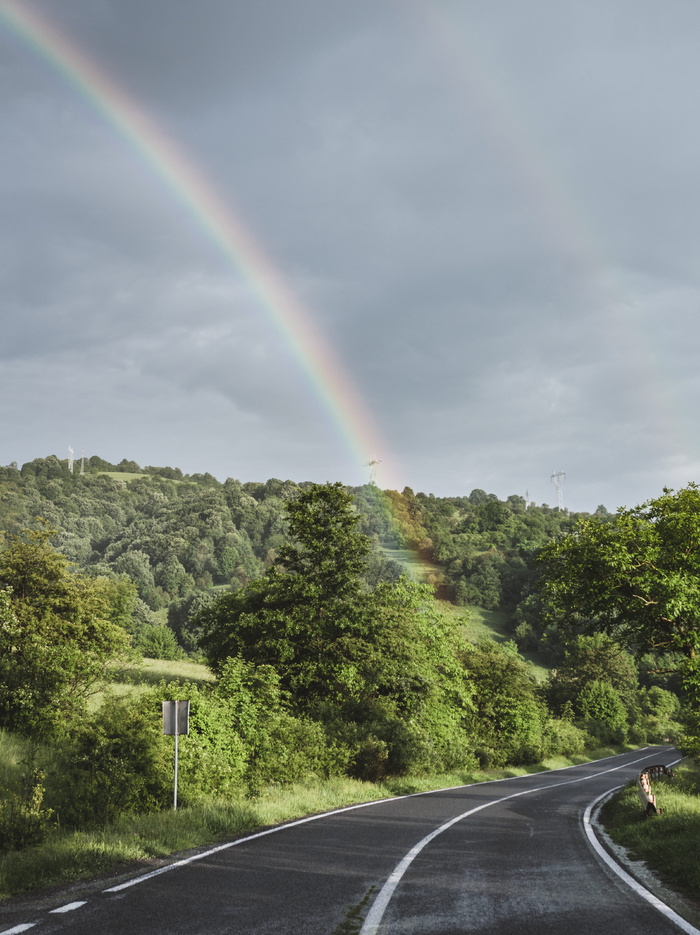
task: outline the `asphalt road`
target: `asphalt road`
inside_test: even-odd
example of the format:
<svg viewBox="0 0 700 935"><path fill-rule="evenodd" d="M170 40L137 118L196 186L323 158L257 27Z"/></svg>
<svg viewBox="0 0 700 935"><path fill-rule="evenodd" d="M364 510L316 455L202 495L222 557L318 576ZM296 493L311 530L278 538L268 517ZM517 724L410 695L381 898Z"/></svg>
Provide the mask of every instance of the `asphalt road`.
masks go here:
<svg viewBox="0 0 700 935"><path fill-rule="evenodd" d="M658 747L564 770L401 798L348 809L244 839L158 873L129 879L119 888L101 889L75 897L71 903L29 911L20 907L0 911L0 933L83 935L343 935L451 935L470 933L509 935L589 935L641 933L678 935L679 925L621 880L591 846L583 820L585 809L602 794L634 778L644 766L677 759L674 750Z"/></svg>

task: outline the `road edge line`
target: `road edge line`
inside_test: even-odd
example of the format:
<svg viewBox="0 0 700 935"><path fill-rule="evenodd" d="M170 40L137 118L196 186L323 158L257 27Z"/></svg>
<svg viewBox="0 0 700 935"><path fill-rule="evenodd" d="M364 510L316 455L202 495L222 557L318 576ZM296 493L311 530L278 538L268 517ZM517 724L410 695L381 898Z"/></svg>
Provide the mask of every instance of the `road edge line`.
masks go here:
<svg viewBox="0 0 700 935"><path fill-rule="evenodd" d="M700 935L700 930L685 919L658 897L640 883L619 864L608 852L598 838L593 827L595 816L607 798L626 784L621 784L606 791L589 804L582 817L582 821L587 839L597 855L606 865L611 870L638 895L648 902L670 921L682 930L687 935Z"/></svg>
<svg viewBox="0 0 700 935"><path fill-rule="evenodd" d="M586 776L576 779L548 784L517 792L482 804L449 820L416 843L413 847L396 866L385 882L371 906L358 935L377 935L386 909L399 883L410 865L418 855L432 840L457 823L484 809L518 797L565 785L580 783L643 761L652 754L648 754L639 758L602 771L592 776ZM619 755L592 762L602 763L606 759L615 759ZM700 935L694 928L688 935ZM584 766L589 764L578 764Z"/></svg>

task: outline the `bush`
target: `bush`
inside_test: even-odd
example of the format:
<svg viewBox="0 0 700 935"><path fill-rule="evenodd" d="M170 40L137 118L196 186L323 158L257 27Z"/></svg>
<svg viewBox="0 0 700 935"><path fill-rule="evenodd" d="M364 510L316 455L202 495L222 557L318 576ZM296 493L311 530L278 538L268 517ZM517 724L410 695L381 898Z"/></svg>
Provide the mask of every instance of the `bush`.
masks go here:
<svg viewBox="0 0 700 935"><path fill-rule="evenodd" d="M86 825L102 826L125 813L135 813L161 809L167 806L172 796L172 762L165 740L162 736L159 712L151 710L141 699L126 701L109 698L96 713L85 717L71 727L62 749L60 772L55 778L58 795L55 807L61 824L71 827Z"/></svg>
<svg viewBox="0 0 700 935"><path fill-rule="evenodd" d="M179 645L175 634L168 626L153 624L146 624L139 630L136 647L145 657L164 660L177 660L185 657L185 653Z"/></svg>
<svg viewBox="0 0 700 935"><path fill-rule="evenodd" d="M600 680L595 680L586 685L580 693L576 702L577 708L586 729L603 743L624 743L628 737L628 727L627 712L618 692L608 683Z"/></svg>
<svg viewBox="0 0 700 935"><path fill-rule="evenodd" d="M546 756L555 756L559 755L568 756L582 755L586 748L586 743L589 738L587 734L568 720L551 718L546 722L545 730Z"/></svg>
<svg viewBox="0 0 700 935"><path fill-rule="evenodd" d="M42 842L53 825L53 810L45 807L43 803L45 793L44 784L45 777L43 771L34 768L19 791L9 791L4 799L0 801L0 850L17 849Z"/></svg>

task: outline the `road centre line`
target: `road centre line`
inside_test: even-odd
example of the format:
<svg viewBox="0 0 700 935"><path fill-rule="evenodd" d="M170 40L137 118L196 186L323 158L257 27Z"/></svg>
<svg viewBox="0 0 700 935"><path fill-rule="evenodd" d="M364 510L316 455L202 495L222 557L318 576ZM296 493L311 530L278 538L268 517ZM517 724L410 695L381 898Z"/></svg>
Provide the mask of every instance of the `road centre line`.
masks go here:
<svg viewBox="0 0 700 935"><path fill-rule="evenodd" d="M384 914L396 888L411 864L422 850L434 839L460 821L487 808L515 798L545 790L553 789L564 785L580 783L640 762L655 754L647 755L594 774L576 779L543 785L532 789L520 791L480 805L464 813L453 818L436 829L416 844L397 865L377 895L360 930L359 935L377 935ZM698 931L692 928L691 935Z"/></svg>
<svg viewBox="0 0 700 935"><path fill-rule="evenodd" d="M174 862L127 881L104 890L103 893L116 893L149 880L160 875L231 848L293 827L346 812L388 802L428 795L479 785L480 786L532 777L532 774L525 774L521 776L510 777L478 783L466 784L399 796L395 796L344 807L295 820L284 824L275 826L242 838L227 842L186 858ZM597 761L589 761L587 763L570 766L548 771L548 775L558 772L577 768ZM6 931L0 935L9 935Z"/></svg>
<svg viewBox="0 0 700 935"><path fill-rule="evenodd" d="M479 785L480 786L531 778L533 774L528 773L520 776L509 777L478 783L464 784L400 796L393 796L386 798L344 807L299 819L280 825L275 826L245 837L231 841L167 865L102 891L105 893L115 893L153 878L159 875L230 848L286 829L346 812L388 802L445 792ZM20 935L34 927L37 922L18 924L12 928L3 930L0 935ZM588 765L597 761L588 761L587 763L564 767L549 771L547 775ZM50 912L70 911L65 907L60 907ZM67 904L73 909L79 908L78 904ZM542 788L554 787L565 783L557 783L550 786L540 787ZM359 935L367 935L364 926ZM463 815L451 822L457 821L467 816ZM631 764L625 763L615 769ZM579 779L572 782L579 782L584 780ZM480 806L477 810L487 806ZM521 795L526 793L516 793ZM631 763L639 762L636 760Z"/></svg>

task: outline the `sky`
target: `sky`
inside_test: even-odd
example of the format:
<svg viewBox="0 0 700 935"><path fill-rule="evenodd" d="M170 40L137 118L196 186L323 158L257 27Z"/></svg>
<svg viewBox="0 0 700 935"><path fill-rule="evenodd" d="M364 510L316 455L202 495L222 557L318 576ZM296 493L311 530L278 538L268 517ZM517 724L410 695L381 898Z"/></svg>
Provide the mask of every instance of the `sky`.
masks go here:
<svg viewBox="0 0 700 935"><path fill-rule="evenodd" d="M462 497L474 489L557 505L556 474L565 507L575 511L628 508L700 478L699 368L700 230L700 5L691 0L596 0L573 4L546 0L206 0L0 0L0 464L74 452L253 481L280 479L366 483L373 460L379 487Z"/></svg>

